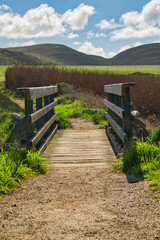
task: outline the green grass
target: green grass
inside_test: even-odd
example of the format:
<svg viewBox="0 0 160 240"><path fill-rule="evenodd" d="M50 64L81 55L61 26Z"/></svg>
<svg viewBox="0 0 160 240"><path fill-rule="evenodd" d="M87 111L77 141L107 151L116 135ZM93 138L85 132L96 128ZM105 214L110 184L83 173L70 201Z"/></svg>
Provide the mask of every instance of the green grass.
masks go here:
<svg viewBox="0 0 160 240"><path fill-rule="evenodd" d="M32 176L36 174L42 174L46 173L46 167L42 158L40 154L39 154L33 150L27 151L29 150L20 149L17 144L13 145L8 151L4 151L3 148L4 143L10 135L13 125L11 122L11 115L13 112L18 113L22 115L24 114L23 110L16 104L11 101L8 96L14 97L17 95L11 90L4 90L4 86L0 85L0 194L5 194L11 191L16 188L19 183L21 179L25 179Z"/></svg>
<svg viewBox="0 0 160 240"><path fill-rule="evenodd" d="M97 128L104 128L105 124L107 124L107 122L105 119L104 114L105 116L105 111L97 111L90 109L92 108L87 108L84 106L84 102L79 100L72 101L65 98L59 98L59 104L55 107L55 111L58 112L57 120L56 120L58 124L60 129L72 128L71 127L69 122L69 118L79 118L93 120L94 123L97 124Z"/></svg>
<svg viewBox="0 0 160 240"><path fill-rule="evenodd" d="M47 170L44 160L40 154L33 150L28 150L20 149L17 144L16 144L11 147L10 148L7 152L2 149L1 148L0 157L0 194L5 194L15 189L19 184L21 180L22 179L26 179L35 175L44 174L45 174Z"/></svg>
<svg viewBox="0 0 160 240"><path fill-rule="evenodd" d="M114 164L114 171L122 171L126 173L132 173L134 174L150 181L149 185L153 188L151 189L158 191L160 194L160 142L157 142L157 137L152 138L157 134L151 134L151 135L145 143L143 140L131 141L127 148L125 150L123 155L121 156L116 164Z"/></svg>
<svg viewBox="0 0 160 240"><path fill-rule="evenodd" d="M121 75L125 75L137 73L138 74L153 74L157 76L160 75L160 65L150 66L152 65L146 66L148 65L143 66L137 65L139 66L58 66L58 68L67 70L68 71L72 71L74 70L82 72L83 71L88 71L101 73L105 73L106 72Z"/></svg>
<svg viewBox="0 0 160 240"><path fill-rule="evenodd" d="M9 136L11 132L13 125L11 122L11 114L14 112L20 114L24 114L23 110L16 104L11 101L8 97L0 92L0 148L2 147L4 143L7 139Z"/></svg>
<svg viewBox="0 0 160 240"><path fill-rule="evenodd" d="M0 82L1 82L5 81L5 75L6 69L9 67L5 65L4 65L0 65Z"/></svg>

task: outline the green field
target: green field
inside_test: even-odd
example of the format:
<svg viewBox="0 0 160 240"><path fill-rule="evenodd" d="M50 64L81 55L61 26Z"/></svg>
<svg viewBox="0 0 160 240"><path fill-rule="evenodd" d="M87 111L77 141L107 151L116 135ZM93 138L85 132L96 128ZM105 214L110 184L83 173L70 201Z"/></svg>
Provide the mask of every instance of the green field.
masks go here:
<svg viewBox="0 0 160 240"><path fill-rule="evenodd" d="M121 75L122 74L126 75L136 73L149 74L160 75L160 65L146 65L142 66L136 65L138 66L60 66L57 68L62 68L70 71L74 70L81 71L95 71L100 73L104 73L107 72Z"/></svg>
<svg viewBox="0 0 160 240"><path fill-rule="evenodd" d="M9 66L4 65L0 65L0 82L4 81L5 79L5 72L8 67Z"/></svg>
<svg viewBox="0 0 160 240"><path fill-rule="evenodd" d="M80 72L84 71L99 72L100 74L108 72L112 74L125 75L137 73L142 74L152 74L156 76L159 76L160 74L160 65L147 66L147 65L145 66L57 66L57 68L63 69L67 71L80 71ZM8 67L9 66L1 65L0 66L0 82L4 81L5 79L5 72Z"/></svg>

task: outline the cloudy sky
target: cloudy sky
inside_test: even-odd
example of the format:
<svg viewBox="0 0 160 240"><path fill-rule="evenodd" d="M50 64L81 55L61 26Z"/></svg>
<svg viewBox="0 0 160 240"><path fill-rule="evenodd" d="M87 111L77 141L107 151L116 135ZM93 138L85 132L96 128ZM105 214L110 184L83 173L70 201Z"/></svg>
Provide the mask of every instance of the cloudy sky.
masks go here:
<svg viewBox="0 0 160 240"><path fill-rule="evenodd" d="M44 43L55 43L64 44L70 47L85 53L103 56L108 58L128 48L144 44L156 42L160 42L160 0L83 0L43 0L0 0L0 48L9 47L23 46Z"/></svg>

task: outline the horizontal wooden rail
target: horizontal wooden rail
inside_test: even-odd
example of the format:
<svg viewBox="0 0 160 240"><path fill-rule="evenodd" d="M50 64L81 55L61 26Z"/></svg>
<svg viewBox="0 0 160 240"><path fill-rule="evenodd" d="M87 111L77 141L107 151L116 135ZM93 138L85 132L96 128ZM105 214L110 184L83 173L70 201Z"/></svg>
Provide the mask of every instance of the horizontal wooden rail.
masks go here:
<svg viewBox="0 0 160 240"><path fill-rule="evenodd" d="M122 152L122 148L118 142L116 138L109 127L106 127L106 132L109 137L109 138L111 142L114 146L116 153L118 154Z"/></svg>
<svg viewBox="0 0 160 240"><path fill-rule="evenodd" d="M58 87L56 86L49 86L45 87L38 87L26 88L28 87L24 88L19 88L17 89L18 91L27 92L29 93L30 97L31 100L35 99L40 98L54 94L58 92Z"/></svg>
<svg viewBox="0 0 160 240"><path fill-rule="evenodd" d="M104 88L104 92L120 96L125 96L125 89L130 87L135 85L133 84L135 83L119 83L121 84L117 84L105 85Z"/></svg>
<svg viewBox="0 0 160 240"><path fill-rule="evenodd" d="M53 102L41 109L32 114L29 115L31 123L34 123L35 122L50 111L57 105L57 101L55 101Z"/></svg>
<svg viewBox="0 0 160 240"><path fill-rule="evenodd" d="M35 136L31 139L30 139L29 143L30 141L31 146L34 146L35 147L44 135L46 132L51 126L56 119L57 115L57 113L53 116L52 117L52 118L46 122L44 126L37 132Z"/></svg>
<svg viewBox="0 0 160 240"><path fill-rule="evenodd" d="M114 112L121 118L124 118L125 110L119 107L115 104L114 104L109 101L105 99L104 102L104 104L108 107Z"/></svg>
<svg viewBox="0 0 160 240"><path fill-rule="evenodd" d="M124 143L125 143L127 139L127 135L125 131L121 128L111 116L106 112L105 115L106 118L114 130L118 135Z"/></svg>

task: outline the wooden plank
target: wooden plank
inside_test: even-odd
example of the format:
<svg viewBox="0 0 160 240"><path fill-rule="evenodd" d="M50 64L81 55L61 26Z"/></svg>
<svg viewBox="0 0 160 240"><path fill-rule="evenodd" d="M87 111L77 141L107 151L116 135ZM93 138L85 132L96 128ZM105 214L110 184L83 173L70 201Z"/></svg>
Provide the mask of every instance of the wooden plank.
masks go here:
<svg viewBox="0 0 160 240"><path fill-rule="evenodd" d="M105 99L104 102L104 104L114 112L120 117L123 118L125 113L125 110L121 108L116 105Z"/></svg>
<svg viewBox="0 0 160 240"><path fill-rule="evenodd" d="M30 95L30 99L32 100L38 98L39 98L53 94L54 94L58 92L58 88L55 84L55 86L39 87L25 88L19 88L16 90L21 91L28 92Z"/></svg>
<svg viewBox="0 0 160 240"><path fill-rule="evenodd" d="M124 131L129 135L127 136L131 136L131 119L130 104L130 88L126 88L124 89L125 93L123 97L123 104L122 106L125 110L125 115L123 121L123 127Z"/></svg>
<svg viewBox="0 0 160 240"><path fill-rule="evenodd" d="M30 120L32 124L43 116L51 110L57 105L57 101L54 102L48 105L34 113L30 115Z"/></svg>
<svg viewBox="0 0 160 240"><path fill-rule="evenodd" d="M55 134L57 130L58 126L57 124L51 133L47 138L42 146L40 146L40 148L38 150L39 154L40 153L44 152L47 147Z"/></svg>
<svg viewBox="0 0 160 240"><path fill-rule="evenodd" d="M126 142L127 139L127 135L124 130L120 127L112 117L111 117L106 111L105 116L110 124L117 134L121 139L123 142Z"/></svg>
<svg viewBox="0 0 160 240"><path fill-rule="evenodd" d="M46 132L51 126L56 119L57 115L57 113L55 113L53 117L49 120L46 122L46 123L37 133L32 139L29 140L31 141L29 141L32 146L36 146L37 144L41 139Z"/></svg>
<svg viewBox="0 0 160 240"><path fill-rule="evenodd" d="M117 95L122 96L126 95L125 94L125 88L127 87L131 87L135 85L134 83L119 83L121 84L117 84L105 85L104 88L104 92Z"/></svg>
<svg viewBox="0 0 160 240"><path fill-rule="evenodd" d="M25 109L26 123L25 125L26 133L27 147L29 147L29 140L33 137L34 133L34 128L30 121L29 117L28 116L33 113L33 100L31 100L29 92L25 92Z"/></svg>
<svg viewBox="0 0 160 240"><path fill-rule="evenodd" d="M122 151L122 149L115 137L112 133L109 127L106 127L106 131L107 135L114 147L117 154L121 153Z"/></svg>
<svg viewBox="0 0 160 240"><path fill-rule="evenodd" d="M36 111L40 110L41 108L42 110L42 98L37 98L36 101ZM36 124L37 126L37 130L39 130L40 129L42 124L42 120L40 120L42 119L38 120Z"/></svg>

